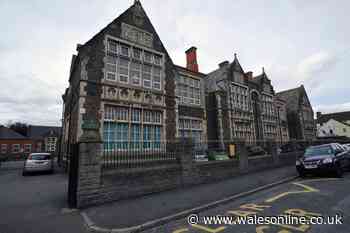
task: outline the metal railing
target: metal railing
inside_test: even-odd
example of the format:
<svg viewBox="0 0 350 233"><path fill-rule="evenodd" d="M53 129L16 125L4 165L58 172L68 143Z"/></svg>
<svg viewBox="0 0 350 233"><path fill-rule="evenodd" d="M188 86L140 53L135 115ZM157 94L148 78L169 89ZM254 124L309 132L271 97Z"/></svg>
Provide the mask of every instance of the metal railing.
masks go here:
<svg viewBox="0 0 350 233"><path fill-rule="evenodd" d="M163 165L166 164L173 164L178 162L177 157L177 148L175 143L161 142L154 143L146 142L127 142L123 143L104 143L103 151L102 156L102 167L106 169L125 168L123 169L132 168L143 168Z"/></svg>

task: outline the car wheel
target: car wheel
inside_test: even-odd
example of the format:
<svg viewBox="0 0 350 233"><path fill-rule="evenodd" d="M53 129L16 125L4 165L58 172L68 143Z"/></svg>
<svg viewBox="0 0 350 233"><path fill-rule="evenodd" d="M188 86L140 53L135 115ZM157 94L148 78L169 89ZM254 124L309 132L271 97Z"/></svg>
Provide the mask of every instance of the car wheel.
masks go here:
<svg viewBox="0 0 350 233"><path fill-rule="evenodd" d="M27 172L23 171L22 172L22 176L27 176Z"/></svg>
<svg viewBox="0 0 350 233"><path fill-rule="evenodd" d="M299 173L299 177L304 178L306 177L306 173L302 171L297 172Z"/></svg>
<svg viewBox="0 0 350 233"><path fill-rule="evenodd" d="M335 173L336 177L341 178L343 175L343 171L341 167L339 165L336 169Z"/></svg>

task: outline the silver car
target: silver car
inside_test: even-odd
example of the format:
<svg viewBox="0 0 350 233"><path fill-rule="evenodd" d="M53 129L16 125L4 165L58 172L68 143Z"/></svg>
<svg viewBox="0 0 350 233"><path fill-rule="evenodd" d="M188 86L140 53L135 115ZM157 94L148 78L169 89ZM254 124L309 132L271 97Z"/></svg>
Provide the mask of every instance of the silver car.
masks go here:
<svg viewBox="0 0 350 233"><path fill-rule="evenodd" d="M53 159L50 153L31 153L25 162L22 175L24 176L30 172L34 172L45 171L52 173L54 172L54 164Z"/></svg>

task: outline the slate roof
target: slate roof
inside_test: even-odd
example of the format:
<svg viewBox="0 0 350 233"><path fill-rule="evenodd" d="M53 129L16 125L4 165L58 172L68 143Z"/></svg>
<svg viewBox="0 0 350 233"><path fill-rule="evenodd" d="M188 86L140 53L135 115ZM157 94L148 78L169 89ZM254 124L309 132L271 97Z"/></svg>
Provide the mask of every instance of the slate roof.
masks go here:
<svg viewBox="0 0 350 233"><path fill-rule="evenodd" d="M286 101L288 110L298 111L300 101L301 93L303 86L301 86L296 88L291 89L276 93L277 97L282 99Z"/></svg>
<svg viewBox="0 0 350 233"><path fill-rule="evenodd" d="M331 119L333 119L346 125L350 125L346 123L346 121L350 121L350 111L345 111L347 112L341 112L326 114L321 114L321 116L317 119L317 123L324 123L330 120Z"/></svg>
<svg viewBox="0 0 350 233"><path fill-rule="evenodd" d="M61 127L44 126L40 126L30 125L28 128L28 137L34 139L40 139L47 135L51 134L51 133L56 136L60 135L61 131Z"/></svg>
<svg viewBox="0 0 350 233"><path fill-rule="evenodd" d="M195 72L185 67L179 65L175 65L174 63L174 67L179 71L186 72L191 74L195 76L204 77L207 75L201 72Z"/></svg>
<svg viewBox="0 0 350 233"><path fill-rule="evenodd" d="M26 137L18 133L11 129L4 126L0 126L0 139L27 139Z"/></svg>

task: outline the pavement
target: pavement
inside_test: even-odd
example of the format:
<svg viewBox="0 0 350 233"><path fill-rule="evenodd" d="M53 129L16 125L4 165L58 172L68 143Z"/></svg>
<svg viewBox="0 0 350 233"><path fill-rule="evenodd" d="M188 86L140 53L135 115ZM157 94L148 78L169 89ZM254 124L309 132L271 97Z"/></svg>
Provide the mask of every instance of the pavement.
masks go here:
<svg viewBox="0 0 350 233"><path fill-rule="evenodd" d="M315 180L295 180L288 182L278 183L296 175L294 167L287 167L248 174L219 182L164 192L127 200L116 202L81 210L69 209L66 204L67 182L67 175L59 171L52 175L42 174L23 177L19 165L17 169L0 169L0 233L26 232L31 233L62 233L111 232L126 232L125 228L147 223L155 223L161 219L166 220L149 226L144 232L237 232L266 232L277 232L281 233L296 232L303 232L291 229L268 225L269 228L259 228L253 225L231 226L218 226L204 225L200 223L196 226L188 224L186 217L192 213L196 213L199 217L206 215L224 214L231 210L239 210L243 204L252 203L260 204L269 199L274 201L268 204L272 207L264 209L259 214L272 215L280 213L292 208L299 208L323 214L342 213L347 223L341 226L312 226L311 232L349 232L344 229L350 229L349 216L345 211L350 209L350 177L348 173L341 179L332 179L324 178L319 181ZM308 185L319 192L306 192L298 194L306 188L295 184L301 182ZM265 186L274 182L274 186ZM263 188L257 190L258 186Z"/></svg>

